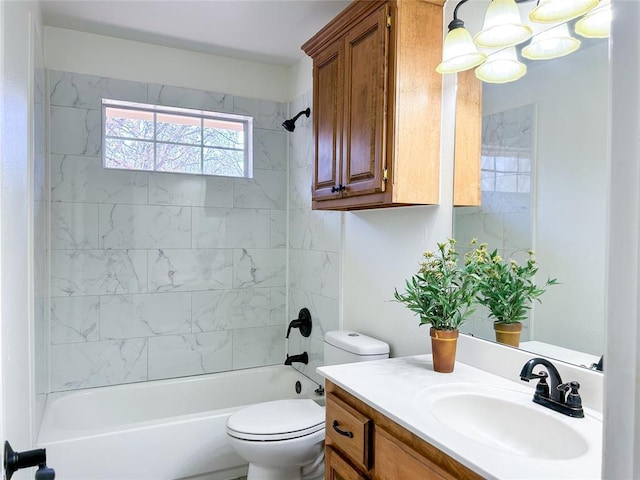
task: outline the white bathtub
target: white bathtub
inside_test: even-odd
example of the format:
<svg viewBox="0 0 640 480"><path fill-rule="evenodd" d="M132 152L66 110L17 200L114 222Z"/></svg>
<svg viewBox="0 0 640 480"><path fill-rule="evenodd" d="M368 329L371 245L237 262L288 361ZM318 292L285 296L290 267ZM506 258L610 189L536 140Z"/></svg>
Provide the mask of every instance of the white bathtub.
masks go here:
<svg viewBox="0 0 640 480"><path fill-rule="evenodd" d="M317 385L290 367L281 365L184 378L98 388L51 394L47 400L37 445L47 449L47 464L56 470L57 479L170 480L191 477L214 480L234 478L246 474L247 464L232 451L227 441L225 427L227 417L241 406L271 400L300 397L313 398L321 403L322 399L313 393ZM298 395L295 390L296 380L301 382L303 391Z"/></svg>

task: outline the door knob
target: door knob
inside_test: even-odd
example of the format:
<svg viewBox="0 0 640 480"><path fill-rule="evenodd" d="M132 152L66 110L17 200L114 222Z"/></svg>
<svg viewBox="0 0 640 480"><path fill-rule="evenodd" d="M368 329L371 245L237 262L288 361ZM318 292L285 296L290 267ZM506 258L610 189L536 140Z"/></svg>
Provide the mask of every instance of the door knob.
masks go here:
<svg viewBox="0 0 640 480"><path fill-rule="evenodd" d="M6 480L10 480L12 476L17 470L37 466L39 467L35 475L35 480L54 480L56 471L46 466L46 449L36 449L27 451L19 452L14 451L8 441L5 441L4 456L4 469Z"/></svg>

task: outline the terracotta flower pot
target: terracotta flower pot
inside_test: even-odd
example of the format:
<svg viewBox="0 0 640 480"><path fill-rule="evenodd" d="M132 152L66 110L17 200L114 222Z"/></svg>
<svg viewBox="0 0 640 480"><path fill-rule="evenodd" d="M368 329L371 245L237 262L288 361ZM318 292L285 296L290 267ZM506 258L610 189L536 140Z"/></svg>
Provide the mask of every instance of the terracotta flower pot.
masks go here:
<svg viewBox="0 0 640 480"><path fill-rule="evenodd" d="M438 330L432 327L430 331L432 350L433 365L434 371L442 373L449 373L453 372L454 368L456 353L457 341L459 333L458 330Z"/></svg>
<svg viewBox="0 0 640 480"><path fill-rule="evenodd" d="M494 324L494 328L496 336L496 342L516 347L519 347L520 338L522 329L522 325L520 322L512 323L506 323L495 321Z"/></svg>

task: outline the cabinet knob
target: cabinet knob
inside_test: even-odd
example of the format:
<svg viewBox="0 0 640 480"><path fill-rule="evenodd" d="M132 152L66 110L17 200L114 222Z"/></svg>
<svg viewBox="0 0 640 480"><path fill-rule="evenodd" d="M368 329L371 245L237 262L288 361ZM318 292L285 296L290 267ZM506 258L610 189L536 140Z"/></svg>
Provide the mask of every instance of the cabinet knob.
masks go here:
<svg viewBox="0 0 640 480"><path fill-rule="evenodd" d="M340 192L346 190L346 186L340 184L337 187L332 185L331 192L334 193Z"/></svg>

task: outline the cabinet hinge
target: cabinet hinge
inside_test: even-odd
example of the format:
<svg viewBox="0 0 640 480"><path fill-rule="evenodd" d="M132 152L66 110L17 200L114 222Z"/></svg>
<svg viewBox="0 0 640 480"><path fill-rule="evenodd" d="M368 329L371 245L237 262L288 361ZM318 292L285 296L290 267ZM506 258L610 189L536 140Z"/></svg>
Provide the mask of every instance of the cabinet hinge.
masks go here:
<svg viewBox="0 0 640 480"><path fill-rule="evenodd" d="M387 28L391 29L392 23L391 18L392 18L390 14L387 17Z"/></svg>
<svg viewBox="0 0 640 480"><path fill-rule="evenodd" d="M386 167L383 171L383 180L385 183L388 179L388 170Z"/></svg>

